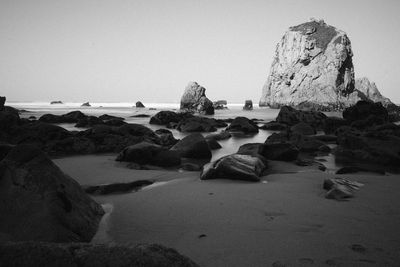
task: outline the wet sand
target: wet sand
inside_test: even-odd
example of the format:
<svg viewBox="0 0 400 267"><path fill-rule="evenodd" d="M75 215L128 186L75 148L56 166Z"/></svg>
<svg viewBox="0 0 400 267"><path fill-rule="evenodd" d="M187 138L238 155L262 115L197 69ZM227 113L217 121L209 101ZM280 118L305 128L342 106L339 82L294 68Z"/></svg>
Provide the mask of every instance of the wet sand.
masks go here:
<svg viewBox="0 0 400 267"><path fill-rule="evenodd" d="M148 179L161 182L165 182L137 192L104 196L94 196L95 200L106 206L111 213L99 231L103 232L93 241L103 242L159 243L176 249L202 266L208 267L215 266L399 266L400 258L400 175L378 175L367 173L344 175L335 175L320 171L315 167L299 167L289 163L271 162L270 173L262 178L262 182L254 183L225 180L199 181L199 172L191 172L131 170L114 161L115 155L92 155L55 159L55 163L65 172L82 184L95 184ZM337 201L324 198L323 180L328 177L342 177L365 184L350 201Z"/></svg>

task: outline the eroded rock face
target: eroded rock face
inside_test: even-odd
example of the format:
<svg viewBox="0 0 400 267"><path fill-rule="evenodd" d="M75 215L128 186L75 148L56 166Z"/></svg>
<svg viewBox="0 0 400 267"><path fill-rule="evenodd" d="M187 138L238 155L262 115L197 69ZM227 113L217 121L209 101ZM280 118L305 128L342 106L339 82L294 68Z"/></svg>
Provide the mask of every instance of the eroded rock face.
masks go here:
<svg viewBox="0 0 400 267"><path fill-rule="evenodd" d="M0 222L0 236L10 241L29 241L68 242L89 242L97 231L98 224L104 212L100 205L88 197L77 182L65 174L42 152L38 148L28 145L20 145L11 149L7 155L0 163L0 175L1 179L0 192L0 212L2 216Z"/></svg>
<svg viewBox="0 0 400 267"><path fill-rule="evenodd" d="M186 111L197 112L201 114L212 115L214 114L214 109L213 102L206 97L205 92L207 90L196 82L190 82L186 87L183 95L181 99L180 109Z"/></svg>
<svg viewBox="0 0 400 267"><path fill-rule="evenodd" d="M354 90L354 69L352 59L353 55L350 40L344 32L322 22L313 20L290 28L284 35L282 39L277 45L275 55L267 81L263 88L262 96L260 100L260 106L268 106L276 108L285 105L301 108L313 108L319 110L334 110L341 109L355 103L360 99L359 93Z"/></svg>

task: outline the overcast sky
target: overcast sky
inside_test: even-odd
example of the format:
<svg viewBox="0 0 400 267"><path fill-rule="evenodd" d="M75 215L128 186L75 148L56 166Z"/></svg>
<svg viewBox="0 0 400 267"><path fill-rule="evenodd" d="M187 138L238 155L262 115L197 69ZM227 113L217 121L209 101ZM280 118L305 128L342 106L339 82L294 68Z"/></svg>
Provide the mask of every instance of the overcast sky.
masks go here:
<svg viewBox="0 0 400 267"><path fill-rule="evenodd" d="M327 23L347 32L352 43L356 77L366 76L375 81L381 93L400 104L400 0L362 1L338 0L332 1L312 0L306 1L248 0L210 1L188 0L4 0L0 0L0 94L13 101L44 101L57 100L83 102L134 102L138 100L145 102L178 102L188 81L196 81L205 87L207 96L212 100L226 99L230 102L242 102L248 98L258 103L263 85L268 75L276 44L289 27L308 21L310 17L323 18Z"/></svg>

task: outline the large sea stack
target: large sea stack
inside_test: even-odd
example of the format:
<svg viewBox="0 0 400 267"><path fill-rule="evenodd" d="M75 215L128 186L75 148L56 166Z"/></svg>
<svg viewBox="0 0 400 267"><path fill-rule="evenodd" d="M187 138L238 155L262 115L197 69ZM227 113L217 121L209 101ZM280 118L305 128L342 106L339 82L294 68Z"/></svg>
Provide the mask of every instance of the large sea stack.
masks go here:
<svg viewBox="0 0 400 267"><path fill-rule="evenodd" d="M206 97L205 92L207 90L196 82L190 82L186 87L180 103L180 108L182 111L197 112L201 114L209 115L213 115L214 111L213 102Z"/></svg>
<svg viewBox="0 0 400 267"><path fill-rule="evenodd" d="M298 108L312 108L320 110L338 110L356 103L360 99L359 92L355 90L354 69L352 59L353 54L350 41L345 32L327 24L323 21L313 20L290 28L277 45L275 54L268 79L263 88L262 96L260 100L260 106L268 106L276 108L286 105Z"/></svg>

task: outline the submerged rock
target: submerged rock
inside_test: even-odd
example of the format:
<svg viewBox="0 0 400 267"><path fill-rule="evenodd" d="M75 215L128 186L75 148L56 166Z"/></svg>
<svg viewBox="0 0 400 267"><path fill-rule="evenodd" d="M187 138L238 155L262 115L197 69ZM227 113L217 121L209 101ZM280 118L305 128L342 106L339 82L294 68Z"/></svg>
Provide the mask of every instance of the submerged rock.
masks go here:
<svg viewBox="0 0 400 267"><path fill-rule="evenodd" d="M263 172L266 168L263 162L259 158L248 155L233 154L221 158L216 161L204 165L200 178L201 180L216 179L230 179L237 180L256 181L260 181L260 176L261 178Z"/></svg>
<svg viewBox="0 0 400 267"><path fill-rule="evenodd" d="M184 111L197 112L201 114L210 115L214 115L214 110L213 103L206 97L205 93L206 89L195 82L190 82L186 87L180 103L180 109Z"/></svg>
<svg viewBox="0 0 400 267"><path fill-rule="evenodd" d="M172 266L179 267L197 267L198 265L188 258L178 253L176 250L155 244L147 245L134 245L128 244L124 245L116 244L98 244L76 243L67 243L61 244L38 242L7 242L5 243L0 243L0 263L4 266L9 266L28 267L35 266L58 267L90 267L94 266L99 267L106 267L110 266L117 267L135 266L158 267L168 267Z"/></svg>
<svg viewBox="0 0 400 267"><path fill-rule="evenodd" d="M77 182L65 174L42 152L34 146L20 145L13 148L0 163L1 190L0 199L0 211L2 215L0 222L0 235L11 241L26 241L30 240L37 241L62 242L89 242L96 232L100 220L104 212L99 204L88 197Z"/></svg>
<svg viewBox="0 0 400 267"><path fill-rule="evenodd" d="M63 104L63 102L61 101L51 101L50 104Z"/></svg>

